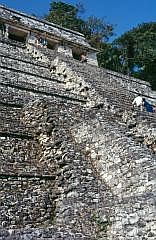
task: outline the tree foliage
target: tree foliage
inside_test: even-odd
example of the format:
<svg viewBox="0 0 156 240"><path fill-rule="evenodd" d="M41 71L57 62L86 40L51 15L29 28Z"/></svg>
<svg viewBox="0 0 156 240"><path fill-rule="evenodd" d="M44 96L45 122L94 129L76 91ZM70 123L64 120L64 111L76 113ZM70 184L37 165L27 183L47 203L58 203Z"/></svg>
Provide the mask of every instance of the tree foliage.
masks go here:
<svg viewBox="0 0 156 240"><path fill-rule="evenodd" d="M104 45L102 50L99 55L99 59L100 65L110 69L142 79L150 82L155 90L156 88L156 31L156 22L151 22L149 23L144 23L133 29L127 32L120 37L115 40L111 45Z"/></svg>
<svg viewBox="0 0 156 240"><path fill-rule="evenodd" d="M100 48L101 44L103 41L107 41L110 36L112 36L113 32L113 26L110 24L105 23L103 19L92 16L91 16L86 20L79 16L84 12L84 8L82 4L78 4L74 5L68 4L61 1L52 1L50 5L50 7L49 14L44 18L49 21L70 29L73 30L83 33L93 47Z"/></svg>
<svg viewBox="0 0 156 240"><path fill-rule="evenodd" d="M82 5L78 4L75 6L59 1L53 1L50 3L50 7L49 14L44 18L49 21L67 28L77 31L82 32L84 27L85 23L78 15L81 11L82 13Z"/></svg>
<svg viewBox="0 0 156 240"><path fill-rule="evenodd" d="M111 43L103 43L101 47L101 50L99 54L98 55L98 61L100 66L114 71L123 72L123 68L122 61L119 61L120 56L121 54L118 48L114 47Z"/></svg>
<svg viewBox="0 0 156 240"><path fill-rule="evenodd" d="M113 34L113 25L109 24L104 21L104 19L95 17L96 16L91 16L87 19L86 24L88 31L89 29L88 34L89 32L88 36L86 35L87 39L88 38L91 45L100 49L103 42L107 42L110 36L111 37Z"/></svg>

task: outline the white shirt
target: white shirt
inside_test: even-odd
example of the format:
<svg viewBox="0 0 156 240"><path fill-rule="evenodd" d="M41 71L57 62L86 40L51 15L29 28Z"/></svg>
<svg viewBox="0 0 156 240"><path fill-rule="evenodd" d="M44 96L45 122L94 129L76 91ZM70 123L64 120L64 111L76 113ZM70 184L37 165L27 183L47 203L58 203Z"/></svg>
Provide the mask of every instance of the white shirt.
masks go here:
<svg viewBox="0 0 156 240"><path fill-rule="evenodd" d="M141 96L137 96L133 101L132 103L133 105L136 104L136 106L142 106L143 104L143 98Z"/></svg>

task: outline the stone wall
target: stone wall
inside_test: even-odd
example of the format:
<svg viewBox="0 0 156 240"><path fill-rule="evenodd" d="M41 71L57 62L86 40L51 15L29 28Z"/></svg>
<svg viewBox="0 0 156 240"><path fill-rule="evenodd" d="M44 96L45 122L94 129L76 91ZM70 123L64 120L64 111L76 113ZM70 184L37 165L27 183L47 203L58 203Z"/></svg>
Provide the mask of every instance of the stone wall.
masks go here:
<svg viewBox="0 0 156 240"><path fill-rule="evenodd" d="M155 224L156 220L155 207L155 175L156 129L155 114L147 114L146 112L132 111L131 103L137 92L148 96L151 92L150 86L145 82L103 69L76 61L69 57L46 49L37 50L48 60L38 59L27 50L25 45L1 39L0 44L1 53L0 58L0 167L0 191L1 203L0 208L1 212L0 221L0 239L53 239L118 240L154 240L156 236Z"/></svg>

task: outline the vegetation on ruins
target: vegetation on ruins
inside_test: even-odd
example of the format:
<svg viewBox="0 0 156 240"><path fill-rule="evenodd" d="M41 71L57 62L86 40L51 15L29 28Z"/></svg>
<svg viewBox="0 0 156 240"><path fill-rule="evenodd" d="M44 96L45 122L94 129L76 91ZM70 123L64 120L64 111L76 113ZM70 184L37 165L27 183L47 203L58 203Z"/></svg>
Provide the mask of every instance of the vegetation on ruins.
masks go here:
<svg viewBox="0 0 156 240"><path fill-rule="evenodd" d="M156 22L144 23L139 25L135 28L125 33L120 37L115 40L111 43L108 43L109 38L113 35L114 28L112 24L109 24L104 21L104 19L93 16L88 17L86 20L82 19L81 14L84 13L84 8L82 4L71 5L60 1L51 1L49 13L45 18L49 21L60 25L67 28L83 33L91 45L92 46L100 50L98 57L99 66L125 74L131 76L145 80L150 82L153 88L156 89L156 47Z"/></svg>

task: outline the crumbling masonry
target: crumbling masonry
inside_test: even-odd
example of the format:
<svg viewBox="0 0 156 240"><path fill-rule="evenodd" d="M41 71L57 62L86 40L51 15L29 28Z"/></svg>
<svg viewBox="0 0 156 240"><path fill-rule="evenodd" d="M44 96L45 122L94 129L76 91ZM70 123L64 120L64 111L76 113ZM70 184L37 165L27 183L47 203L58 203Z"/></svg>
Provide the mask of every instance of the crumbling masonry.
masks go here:
<svg viewBox="0 0 156 240"><path fill-rule="evenodd" d="M132 110L131 105L133 99L138 93L144 96L155 104L150 85L146 82L97 67L96 50L89 46L82 34L61 27L35 18L0 5L0 23L1 27L0 46L0 196L0 240L34 239L51 240L63 239L68 240L156 240L156 173L155 169L156 137L156 128L155 113L140 112L138 109ZM47 47L36 46L35 38L38 36L46 37ZM87 63L80 63L80 56L83 52L87 53Z"/></svg>

